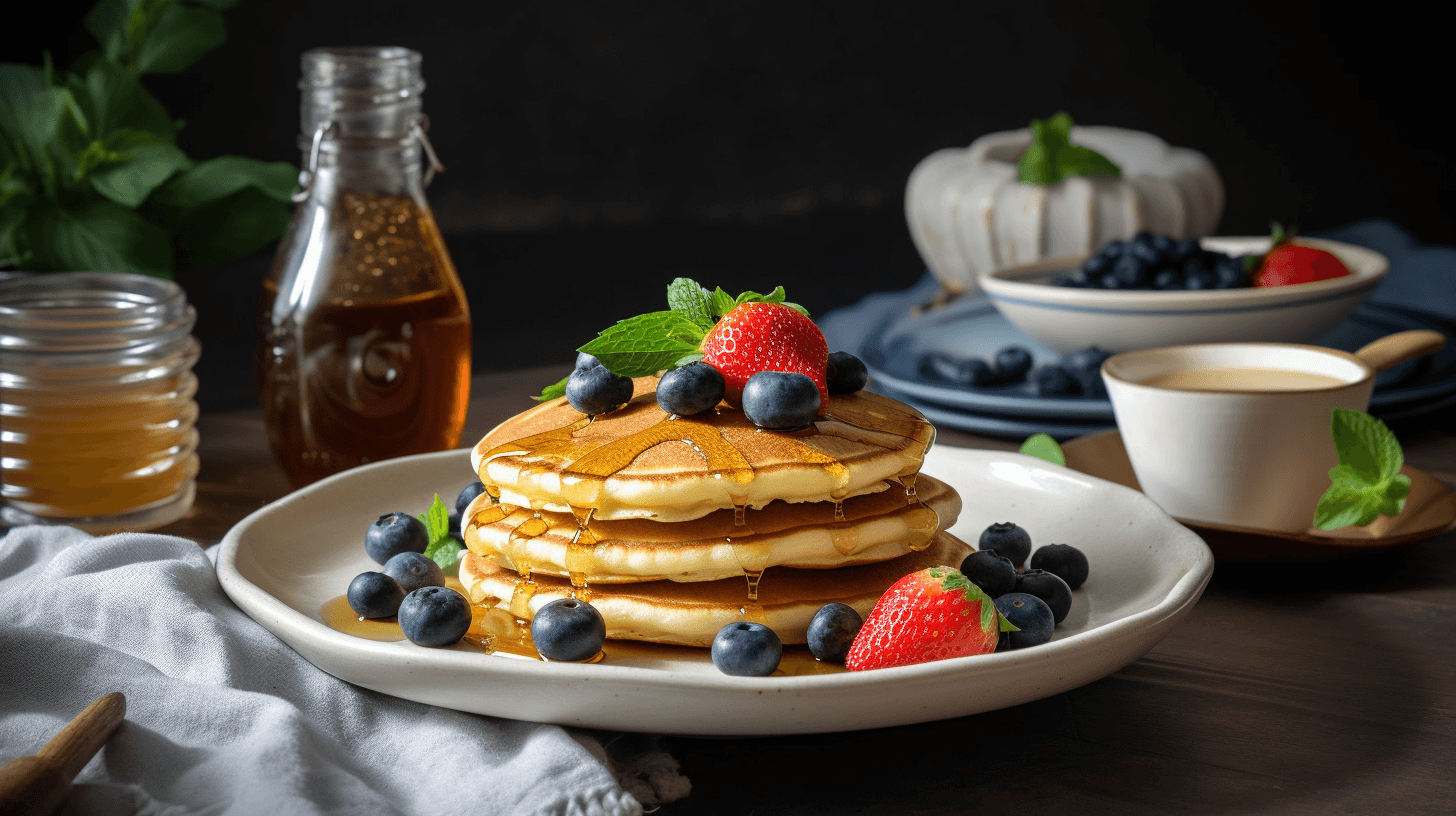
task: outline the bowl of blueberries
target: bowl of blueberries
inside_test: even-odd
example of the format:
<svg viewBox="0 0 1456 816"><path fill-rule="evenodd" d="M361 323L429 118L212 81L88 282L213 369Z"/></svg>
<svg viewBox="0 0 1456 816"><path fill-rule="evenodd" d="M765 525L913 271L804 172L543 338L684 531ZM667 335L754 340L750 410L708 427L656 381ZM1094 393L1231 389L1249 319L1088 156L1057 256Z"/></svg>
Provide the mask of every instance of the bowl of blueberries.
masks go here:
<svg viewBox="0 0 1456 816"><path fill-rule="evenodd" d="M1297 266L1306 254L1331 253L1344 267L1335 276L1300 283L1300 271L1283 275L1265 274L1275 256L1272 237L1226 237L1180 240L1144 232L1126 241L1113 241L1089 258L1049 261L982 274L979 281L984 294L1009 322L1053 351L1068 354L1093 346L1111 353L1166 345L1239 341L1306 342L1341 324L1369 295L1389 270L1389 261L1377 252L1351 244L1299 237L1296 249L1282 252Z"/></svg>

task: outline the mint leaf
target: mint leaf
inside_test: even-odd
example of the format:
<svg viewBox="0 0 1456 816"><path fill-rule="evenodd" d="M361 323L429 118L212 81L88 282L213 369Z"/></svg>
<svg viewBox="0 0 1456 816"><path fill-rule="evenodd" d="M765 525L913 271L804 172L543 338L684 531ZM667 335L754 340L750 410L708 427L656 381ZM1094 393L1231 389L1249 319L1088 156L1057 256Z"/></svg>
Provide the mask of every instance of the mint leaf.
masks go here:
<svg viewBox="0 0 1456 816"><path fill-rule="evenodd" d="M712 314L715 319L724 316L729 312L737 305L737 301L720 287L717 287L710 297L712 302L711 305Z"/></svg>
<svg viewBox="0 0 1456 816"><path fill-rule="evenodd" d="M545 387L539 395L532 397L533 400L540 402L564 396L566 385L569 379L569 375L556 383Z"/></svg>
<svg viewBox="0 0 1456 816"><path fill-rule="evenodd" d="M1064 453L1054 438L1045 433L1038 433L1026 438L1020 449L1020 453L1038 458L1065 467L1066 462Z"/></svg>
<svg viewBox="0 0 1456 816"><path fill-rule="evenodd" d="M1394 435L1384 423L1366 413L1344 409L1333 409L1331 431L1338 459L1342 465L1348 465L1370 480L1390 479L1398 474L1403 463L1403 452Z"/></svg>
<svg viewBox="0 0 1456 816"><path fill-rule="evenodd" d="M131 208L136 208L158 187L175 173L189 166L190 162L184 153L171 141L146 132L121 130L105 141L102 161L86 175L95 191L111 200Z"/></svg>
<svg viewBox="0 0 1456 816"><path fill-rule="evenodd" d="M661 311L646 314L624 320L601 332L597 338L582 346L579 350L595 355L607 369L619 375L631 377L648 376L672 367L680 358L698 351L706 332L701 326L678 311Z"/></svg>
<svg viewBox="0 0 1456 816"><path fill-rule="evenodd" d="M459 561L465 548L462 542L452 536L448 536L427 546L424 554L436 562L448 576L458 576Z"/></svg>
<svg viewBox="0 0 1456 816"><path fill-rule="evenodd" d="M420 517L425 526L428 535L428 539L432 544L449 535L449 514L447 509L437 493L432 504Z"/></svg>
<svg viewBox="0 0 1456 816"><path fill-rule="evenodd" d="M139 74L158 72L163 73L181 73L215 48L223 44L227 39L223 17L216 11L173 1L162 9L139 42L133 41L135 58L134 67Z"/></svg>
<svg viewBox="0 0 1456 816"><path fill-rule="evenodd" d="M676 279L668 286L668 302L671 309L682 313L706 331L711 329L716 321L710 307L708 293L698 284L690 279L681 277Z"/></svg>
<svg viewBox="0 0 1456 816"><path fill-rule="evenodd" d="M1399 472L1403 462L1403 453L1394 435L1384 423L1366 413L1344 409L1333 409L1331 419L1331 434L1339 464L1328 472L1331 484L1317 504L1314 516L1314 527L1325 530L1368 525L1381 515L1396 515L1402 511L1411 486L1410 478Z"/></svg>
<svg viewBox="0 0 1456 816"><path fill-rule="evenodd" d="M15 231L15 242L23 243L28 253L28 261L36 268L54 271L102 270L135 273L170 278L175 268L175 257L171 240L165 231L144 219L135 211L105 199L95 197L62 207L48 201L38 201Z"/></svg>
<svg viewBox="0 0 1456 816"><path fill-rule="evenodd" d="M1120 168L1103 155L1087 147L1070 144L1070 132L1074 123L1069 114L1060 112L1046 120L1034 120L1029 124L1033 137L1031 143L1018 160L1018 181L1029 184L1050 185L1074 176L1121 176Z"/></svg>

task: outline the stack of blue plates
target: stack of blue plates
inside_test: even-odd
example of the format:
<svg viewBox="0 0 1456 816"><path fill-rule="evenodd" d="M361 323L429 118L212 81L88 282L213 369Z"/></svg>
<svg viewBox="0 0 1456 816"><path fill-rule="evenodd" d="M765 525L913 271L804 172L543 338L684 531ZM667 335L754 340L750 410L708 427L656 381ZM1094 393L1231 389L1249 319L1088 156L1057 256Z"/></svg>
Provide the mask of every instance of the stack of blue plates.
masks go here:
<svg viewBox="0 0 1456 816"><path fill-rule="evenodd" d="M938 293L938 284L928 275L904 291L869 295L853 305L827 313L818 319L831 349L853 351L867 364L871 377L871 388L913 405L938 425L986 435L1022 437L1042 431L1062 440L1115 427L1111 403L1104 397L1035 397L1024 383L968 388L923 372L918 364L924 355L937 351L953 357L991 359L999 349L1017 344L1031 352L1036 365L1059 362L1060 355L1038 344L1007 321L984 296L960 297L932 308L924 308ZM1439 353L1396 366L1378 375L1370 412L1390 422L1451 410L1456 404L1456 248L1420 246L1390 221L1366 221L1322 237L1370 247L1390 258L1392 270L1372 295L1345 323L1313 343L1350 351L1389 334L1410 329L1434 329L1453 339Z"/></svg>

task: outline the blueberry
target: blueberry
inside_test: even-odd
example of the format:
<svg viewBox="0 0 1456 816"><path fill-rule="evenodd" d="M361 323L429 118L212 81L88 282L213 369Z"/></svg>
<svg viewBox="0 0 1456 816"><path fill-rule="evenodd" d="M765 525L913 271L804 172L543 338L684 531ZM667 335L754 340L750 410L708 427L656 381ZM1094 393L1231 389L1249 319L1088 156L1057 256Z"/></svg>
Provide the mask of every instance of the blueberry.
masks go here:
<svg viewBox="0 0 1456 816"><path fill-rule="evenodd" d="M992 523L981 533L978 543L978 550L997 552L1005 557L1018 569L1022 567L1032 550L1032 542L1028 533L1022 528L1011 522Z"/></svg>
<svg viewBox="0 0 1456 816"><path fill-rule="evenodd" d="M720 370L705 362L697 361L668 371L662 375L657 386L656 397L661 408L670 415L689 416L703 413L717 406L726 393L726 382Z"/></svg>
<svg viewBox="0 0 1456 816"><path fill-rule="evenodd" d="M1171 237L1165 234L1154 234L1151 238L1151 246L1157 251L1160 256L1165 258L1170 256L1175 248L1175 243Z"/></svg>
<svg viewBox="0 0 1456 816"><path fill-rule="evenodd" d="M1104 289L1115 290L1128 288L1123 285L1117 275L1114 274L1110 273L1101 277L1098 281L1097 285Z"/></svg>
<svg viewBox="0 0 1456 816"><path fill-rule="evenodd" d="M807 644L812 654L823 662L844 663L848 652L863 623L863 619L855 609L843 603L833 602L821 607L812 618L807 630Z"/></svg>
<svg viewBox="0 0 1456 816"><path fill-rule="evenodd" d="M1069 589L1076 590L1084 583L1089 574L1089 563L1086 555L1074 546L1066 544L1051 544L1035 550L1030 559L1029 565L1032 569L1045 571L1060 577L1068 585Z"/></svg>
<svg viewBox="0 0 1456 816"><path fill-rule="evenodd" d="M404 552L391 557L384 565L383 572L396 581L406 594L426 586L443 586L445 582L444 572L434 560L420 553Z"/></svg>
<svg viewBox="0 0 1456 816"><path fill-rule="evenodd" d="M1201 258L1194 257L1185 261L1182 270L1184 282L1184 288L1191 290L1201 290L1214 288L1215 279L1214 273L1210 271Z"/></svg>
<svg viewBox="0 0 1456 816"><path fill-rule="evenodd" d="M828 363L826 373L829 394L846 394L858 392L867 386L868 376L866 365L857 357L847 352L833 352L828 355Z"/></svg>
<svg viewBox="0 0 1456 816"><path fill-rule="evenodd" d="M574 370L581 371L593 368L601 364L599 359L590 353L583 352L579 352L576 359Z"/></svg>
<svg viewBox="0 0 1456 816"><path fill-rule="evenodd" d="M1039 645L1049 642L1052 636L1055 624L1054 616L1048 604L1036 596L1019 592L1014 592L996 598L994 603L999 614L1021 631L1003 633L1008 649L1016 649Z"/></svg>
<svg viewBox="0 0 1456 816"><path fill-rule="evenodd" d="M469 503L481 494L485 492L483 483L479 481L475 481L465 486L457 496L454 506L456 513L462 514Z"/></svg>
<svg viewBox="0 0 1456 816"><path fill-rule="evenodd" d="M1156 246L1154 236L1148 232L1139 232L1128 244L1124 257L1132 257L1146 265L1153 265L1159 263L1162 259L1162 254Z"/></svg>
<svg viewBox="0 0 1456 816"><path fill-rule="evenodd" d="M1220 255L1214 262L1215 288L1222 289L1243 288L1251 285L1251 280L1241 257L1237 258L1224 255Z"/></svg>
<svg viewBox="0 0 1456 816"><path fill-rule="evenodd" d="M1108 259L1113 260L1123 255L1126 248L1126 242L1119 240L1114 240L1105 245L1099 253Z"/></svg>
<svg viewBox="0 0 1456 816"><path fill-rule="evenodd" d="M1172 259L1179 260L1183 260L1202 253L1201 245L1197 239L1186 239L1176 243L1169 254Z"/></svg>
<svg viewBox="0 0 1456 816"><path fill-rule="evenodd" d="M1072 353L1063 358L1061 365L1077 383L1084 397L1106 397L1106 388L1100 373L1102 363L1111 356L1110 352L1105 351L1095 346L1091 346Z"/></svg>
<svg viewBox="0 0 1456 816"><path fill-rule="evenodd" d="M1034 595L1044 600L1051 609L1056 623L1060 623L1069 612L1072 600L1071 589L1065 581L1053 573L1038 569L1031 569L1019 575L1015 591Z"/></svg>
<svg viewBox="0 0 1456 816"><path fill-rule="evenodd" d="M736 676L768 676L776 670L782 658L782 643L777 634L765 625L754 622L739 622L726 625L716 634L711 647L711 660L721 673Z"/></svg>
<svg viewBox="0 0 1456 816"><path fill-rule="evenodd" d="M359 574L351 582L347 591L347 602L351 609L362 618L376 619L395 616L405 595L399 584L391 577L383 573L370 571Z"/></svg>
<svg viewBox="0 0 1456 816"><path fill-rule="evenodd" d="M1153 288L1159 290L1174 290L1182 287L1182 277L1177 270L1165 268L1158 271L1153 278Z"/></svg>
<svg viewBox="0 0 1456 816"><path fill-rule="evenodd" d="M460 592L441 586L427 586L413 591L406 595L399 608L398 619L405 636L413 643L424 646L441 647L453 645L461 640L469 629L471 622L471 613L469 604Z"/></svg>
<svg viewBox="0 0 1456 816"><path fill-rule="evenodd" d="M1012 382L1023 380L1029 372L1033 362L1031 353L1025 347L1012 345L1002 348L996 354L994 358L994 366L997 377L1003 381Z"/></svg>
<svg viewBox="0 0 1456 816"><path fill-rule="evenodd" d="M449 534L459 539L463 539L461 531L461 514L457 511L451 510L447 516Z"/></svg>
<svg viewBox="0 0 1456 816"><path fill-rule="evenodd" d="M760 371L749 378L743 390L741 405L744 415L758 427L771 430L796 430L810 426L814 421L821 404L820 394L814 382L805 374L771 371Z"/></svg>
<svg viewBox="0 0 1456 816"><path fill-rule="evenodd" d="M1036 368L1028 377L1029 389L1034 396L1043 397L1063 397L1075 395L1078 391L1078 383L1067 370L1059 365L1046 365Z"/></svg>
<svg viewBox="0 0 1456 816"><path fill-rule="evenodd" d="M1066 275L1057 275L1049 281L1049 285L1060 287L1085 288L1085 284L1079 284L1073 277Z"/></svg>
<svg viewBox="0 0 1456 816"><path fill-rule="evenodd" d="M365 536L365 549L369 556L378 563L383 564L396 554L403 552L423 553L428 544L428 536L425 526L418 518L404 512L395 512L380 516L370 527Z"/></svg>
<svg viewBox="0 0 1456 816"><path fill-rule="evenodd" d="M1109 270L1113 256L1099 253L1086 259L1077 270L1081 275L1081 279L1086 282L1090 282L1100 277Z"/></svg>
<svg viewBox="0 0 1456 816"><path fill-rule="evenodd" d="M548 660L577 662L591 659L601 651L606 635L605 622L599 611L589 604L573 598L563 598L548 603L535 613L531 625L531 636L540 655Z"/></svg>
<svg viewBox="0 0 1456 816"><path fill-rule="evenodd" d="M1150 279L1150 269L1153 261L1148 261L1135 254L1126 254L1114 262L1110 275L1116 279L1120 288L1133 288L1147 283Z"/></svg>
<svg viewBox="0 0 1456 816"><path fill-rule="evenodd" d="M921 371L957 384L969 386L983 386L993 384L996 379L994 370L985 361L977 359L960 359L938 352L931 352L922 357L920 365Z"/></svg>
<svg viewBox="0 0 1456 816"><path fill-rule="evenodd" d="M601 365L577 370L570 375L566 388L566 396L571 406L581 413L594 416L616 409L631 399L633 394L633 383L631 378L615 374Z"/></svg>
<svg viewBox="0 0 1456 816"><path fill-rule="evenodd" d="M996 551L984 550L971 553L960 564L960 572L989 596L994 598L1014 590L1017 577L1016 569L1009 558Z"/></svg>

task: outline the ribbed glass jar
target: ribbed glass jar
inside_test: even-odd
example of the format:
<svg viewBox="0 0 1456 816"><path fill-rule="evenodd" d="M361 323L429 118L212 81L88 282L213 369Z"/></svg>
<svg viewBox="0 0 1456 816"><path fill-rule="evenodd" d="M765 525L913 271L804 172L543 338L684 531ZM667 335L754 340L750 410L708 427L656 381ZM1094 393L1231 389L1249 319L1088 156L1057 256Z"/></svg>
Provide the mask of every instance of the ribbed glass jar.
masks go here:
<svg viewBox="0 0 1456 816"><path fill-rule="evenodd" d="M64 523L92 532L152 529L180 518L192 507L198 468L195 394L199 383L192 369L200 355L200 345L191 333L197 315L176 283L146 276L115 273L63 273L14 276L0 282L0 448L5 524Z"/></svg>

